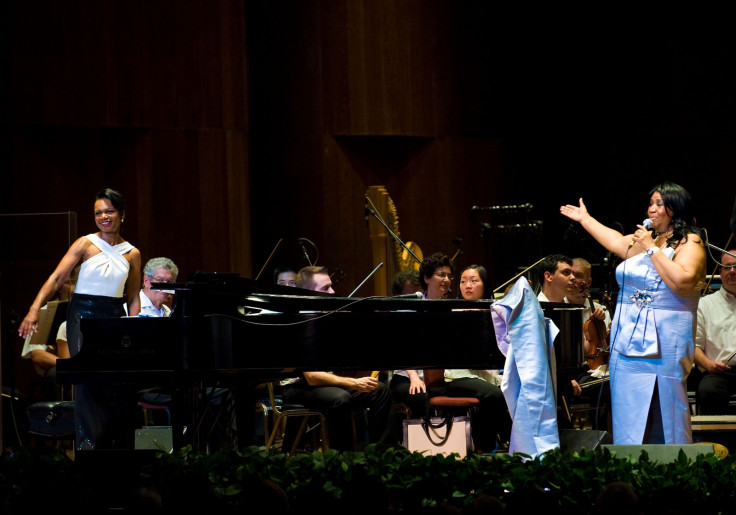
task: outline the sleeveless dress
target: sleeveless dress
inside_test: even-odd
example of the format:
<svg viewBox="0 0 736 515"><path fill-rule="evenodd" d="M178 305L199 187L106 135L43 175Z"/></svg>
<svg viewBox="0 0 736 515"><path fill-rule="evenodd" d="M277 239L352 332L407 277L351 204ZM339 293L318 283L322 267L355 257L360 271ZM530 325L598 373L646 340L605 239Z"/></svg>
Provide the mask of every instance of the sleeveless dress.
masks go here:
<svg viewBox="0 0 736 515"><path fill-rule="evenodd" d="M655 269L650 257L643 253L623 261L617 266L616 275L619 291L611 336L611 352L609 362L613 423L614 444L636 445L646 443L686 444L693 443L686 380L692 368L697 307L700 295L697 289L685 296L676 295L666 284ZM657 396L660 416L654 416L655 428L648 442L643 441L650 407ZM667 248L662 251L670 260L674 255L674 249Z"/></svg>
<svg viewBox="0 0 736 515"><path fill-rule="evenodd" d="M124 291L130 265L124 256L135 247L127 241L114 246L109 245L106 241L94 234L90 234L85 237L92 242L101 252L82 263L67 317L67 331L69 350L72 357L78 353L81 347L80 318L85 317L101 317L124 316Z"/></svg>
<svg viewBox="0 0 736 515"><path fill-rule="evenodd" d="M125 315L123 296L130 266L124 256L134 248L128 241L112 246L95 234L85 235L101 252L82 263L74 294L70 303L67 321L67 335L70 354L72 357L79 353L83 343L80 327L81 318L96 317L119 317ZM74 386L76 438L76 450L87 450L99 447L125 447L130 445L127 434L123 438L112 435L110 429L119 425L121 432L124 424L118 420L123 417L135 417L136 398L130 390L120 387L90 386L78 384ZM133 435L133 429L128 432Z"/></svg>

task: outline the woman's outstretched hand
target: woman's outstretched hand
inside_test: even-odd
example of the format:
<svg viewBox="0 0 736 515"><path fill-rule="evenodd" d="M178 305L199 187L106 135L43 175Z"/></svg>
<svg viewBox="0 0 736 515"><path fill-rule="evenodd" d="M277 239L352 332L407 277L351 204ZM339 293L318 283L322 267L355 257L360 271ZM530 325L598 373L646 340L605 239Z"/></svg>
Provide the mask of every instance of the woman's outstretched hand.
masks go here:
<svg viewBox="0 0 736 515"><path fill-rule="evenodd" d="M587 209L584 203L582 197L579 200L579 206L567 205L561 206L560 211L563 215L577 222L581 222L588 213Z"/></svg>

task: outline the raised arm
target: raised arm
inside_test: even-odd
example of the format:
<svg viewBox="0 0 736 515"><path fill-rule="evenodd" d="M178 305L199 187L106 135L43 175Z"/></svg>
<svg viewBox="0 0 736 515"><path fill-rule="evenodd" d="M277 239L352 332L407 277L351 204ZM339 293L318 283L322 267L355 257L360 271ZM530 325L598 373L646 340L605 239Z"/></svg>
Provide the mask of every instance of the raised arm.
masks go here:
<svg viewBox="0 0 736 515"><path fill-rule="evenodd" d="M633 234L623 235L619 232L602 224L589 214L582 198L579 198L579 206L567 205L561 206L560 213L575 221L579 222L584 229L606 249L623 259L639 252L630 252L630 244L633 240Z"/></svg>

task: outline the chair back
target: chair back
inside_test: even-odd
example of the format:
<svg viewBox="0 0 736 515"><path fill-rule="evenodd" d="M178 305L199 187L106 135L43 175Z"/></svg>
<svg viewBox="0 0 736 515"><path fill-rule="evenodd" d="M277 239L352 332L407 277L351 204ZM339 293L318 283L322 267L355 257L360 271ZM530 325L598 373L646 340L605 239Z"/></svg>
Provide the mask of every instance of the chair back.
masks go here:
<svg viewBox="0 0 736 515"><path fill-rule="evenodd" d="M476 397L451 397L445 395L446 387L446 383L444 377L444 369L424 369L424 380L427 390L429 408L460 408L471 409L476 407L481 403Z"/></svg>
<svg viewBox="0 0 736 515"><path fill-rule="evenodd" d="M424 380L427 390L428 395L440 395L444 393L445 388L444 369L424 369L423 372L424 376Z"/></svg>

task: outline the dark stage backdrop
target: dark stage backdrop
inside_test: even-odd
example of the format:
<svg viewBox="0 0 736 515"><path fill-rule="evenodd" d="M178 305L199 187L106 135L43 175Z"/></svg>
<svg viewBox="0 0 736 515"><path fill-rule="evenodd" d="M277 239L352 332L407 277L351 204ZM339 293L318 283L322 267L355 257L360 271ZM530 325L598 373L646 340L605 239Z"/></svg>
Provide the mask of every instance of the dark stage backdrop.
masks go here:
<svg viewBox="0 0 736 515"><path fill-rule="evenodd" d="M558 207L582 198L602 222L632 230L646 215L649 188L667 178L687 186L697 201L698 220L718 247L726 244L736 188L734 178L734 50L729 33L706 29L696 12L622 12L573 12L563 5L544 13L485 1L403 0L195 1L94 0L71 2L44 1L8 3L4 16L5 118L11 126L1 156L4 173L0 197L0 213L76 212L80 236L93 231L92 198L101 187L119 188L130 201L125 236L141 250L144 259L164 255L176 260L184 279L195 271L236 273L255 278L281 240L272 263L306 264L296 240L307 237L316 247L310 257L333 270L338 294L349 294L374 267L364 212L364 195L370 185L384 185L397 207L401 239L418 243L423 252L458 253L457 264L485 263L496 286L549 252L583 254L596 264L598 288L607 280L606 255L597 244L570 230ZM23 279L23 288L2 299L4 309L23 314L53 266L41 263ZM22 245L49 238L42 229L2 244ZM511 210L472 209L516 205ZM355 295L371 295L370 284Z"/></svg>

